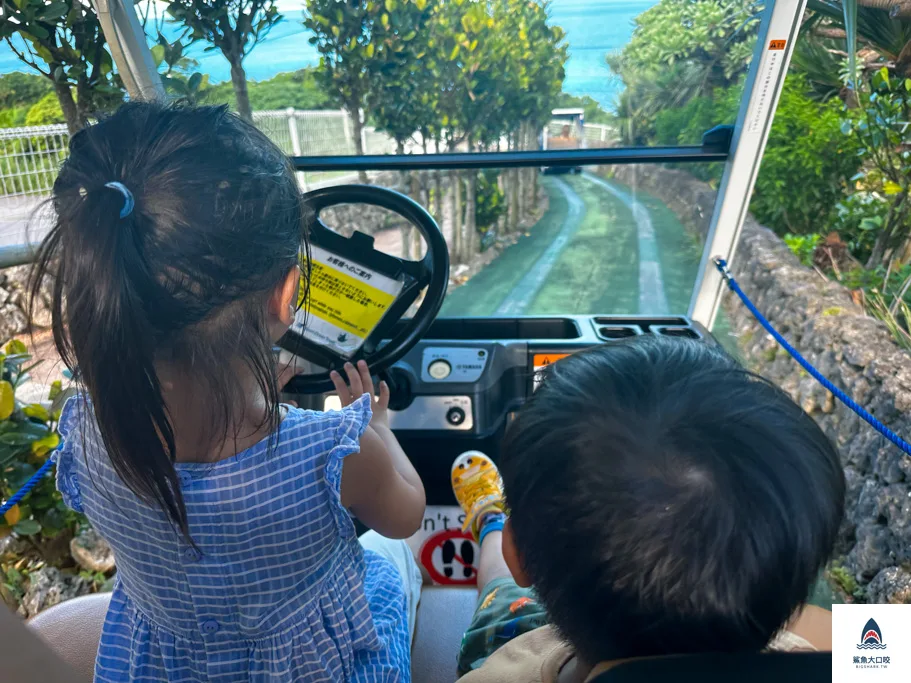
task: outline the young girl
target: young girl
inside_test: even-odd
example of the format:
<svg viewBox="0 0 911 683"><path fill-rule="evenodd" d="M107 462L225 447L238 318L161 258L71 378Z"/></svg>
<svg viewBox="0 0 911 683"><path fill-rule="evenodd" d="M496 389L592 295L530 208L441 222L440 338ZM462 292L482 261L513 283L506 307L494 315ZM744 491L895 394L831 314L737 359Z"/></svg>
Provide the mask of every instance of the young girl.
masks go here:
<svg viewBox="0 0 911 683"><path fill-rule="evenodd" d="M59 422L65 443L58 455L58 486L70 507L83 512L114 549L119 571L96 662L95 681L408 681L410 677L409 617L417 572L412 559L395 565L359 545L348 511L385 536L404 538L419 527L425 502L422 483L388 427L386 386L372 407L373 386L366 365L345 368L349 383L334 375L345 409L322 414L280 405L272 354L273 344L293 322L300 283L299 257L305 250L305 213L292 167L263 134L220 107L176 108L133 102L108 119L77 134L53 190L57 224L41 247L34 292L48 273L55 275L53 327L57 348L86 391L68 403Z"/></svg>

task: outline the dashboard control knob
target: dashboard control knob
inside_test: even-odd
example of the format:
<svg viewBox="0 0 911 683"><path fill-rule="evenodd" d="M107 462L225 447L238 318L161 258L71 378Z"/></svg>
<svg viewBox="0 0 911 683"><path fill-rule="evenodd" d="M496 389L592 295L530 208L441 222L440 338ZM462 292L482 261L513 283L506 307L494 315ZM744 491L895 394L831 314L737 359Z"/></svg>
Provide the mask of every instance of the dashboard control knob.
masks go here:
<svg viewBox="0 0 911 683"><path fill-rule="evenodd" d="M452 368L449 362L443 359L438 359L431 362L428 367L428 373L430 377L436 380L442 380L447 378L451 374Z"/></svg>
<svg viewBox="0 0 911 683"><path fill-rule="evenodd" d="M395 411L401 411L407 409L412 403L414 396L411 379L407 372L397 367L393 367L386 372L384 378L389 386L390 392L389 409Z"/></svg>
<svg viewBox="0 0 911 683"><path fill-rule="evenodd" d="M451 407L446 414L446 419L448 423L454 426L459 426L466 420L466 412L461 407Z"/></svg>

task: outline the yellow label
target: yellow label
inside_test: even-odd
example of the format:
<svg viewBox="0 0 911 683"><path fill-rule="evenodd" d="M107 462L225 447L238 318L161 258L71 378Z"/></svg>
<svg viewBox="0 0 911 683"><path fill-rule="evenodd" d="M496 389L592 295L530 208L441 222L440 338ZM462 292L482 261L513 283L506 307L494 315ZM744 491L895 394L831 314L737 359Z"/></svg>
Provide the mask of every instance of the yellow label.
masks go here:
<svg viewBox="0 0 911 683"><path fill-rule="evenodd" d="M395 295L387 293L329 265L313 260L311 264L308 310L310 314L333 325L346 332L362 338L367 337L377 325L395 299Z"/></svg>

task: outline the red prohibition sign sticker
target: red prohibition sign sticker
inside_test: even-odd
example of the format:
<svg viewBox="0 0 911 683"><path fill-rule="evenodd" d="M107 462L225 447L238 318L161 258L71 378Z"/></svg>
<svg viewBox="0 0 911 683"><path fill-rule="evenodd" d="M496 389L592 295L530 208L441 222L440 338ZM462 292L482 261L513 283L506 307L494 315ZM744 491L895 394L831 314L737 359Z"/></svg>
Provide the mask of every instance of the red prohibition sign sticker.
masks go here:
<svg viewBox="0 0 911 683"><path fill-rule="evenodd" d="M434 583L441 585L477 585L477 568L474 564L479 556L479 548L469 532L456 528L451 528L431 535L422 545L420 553L420 561Z"/></svg>

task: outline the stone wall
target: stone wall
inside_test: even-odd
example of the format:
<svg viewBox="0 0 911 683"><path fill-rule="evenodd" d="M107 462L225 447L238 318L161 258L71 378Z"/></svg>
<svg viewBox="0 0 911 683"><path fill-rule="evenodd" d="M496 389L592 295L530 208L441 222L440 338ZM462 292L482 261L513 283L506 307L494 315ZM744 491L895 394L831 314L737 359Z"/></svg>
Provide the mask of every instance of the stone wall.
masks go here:
<svg viewBox="0 0 911 683"><path fill-rule="evenodd" d="M29 327L27 314L28 302L28 283L31 270L31 265L0 269L0 345L11 338L27 331ZM51 323L49 309L51 301L50 286L45 286L39 294L36 304L34 327L35 331L49 328Z"/></svg>
<svg viewBox="0 0 911 683"><path fill-rule="evenodd" d="M739 300L728 293L724 305L745 362L754 370L779 384L818 422L840 450L847 483L847 513L839 541L837 562L856 580L863 598L871 602L911 602L911 458L895 448L803 371L756 322ZM911 438L911 356L894 343L884 324L869 316L853 301L850 290L801 265L781 239L749 217L745 224L732 269L742 288L778 330L826 376L896 433ZM614 174L617 180L640 187L666 202L695 234L705 237L714 202L714 190L680 170L622 167Z"/></svg>

